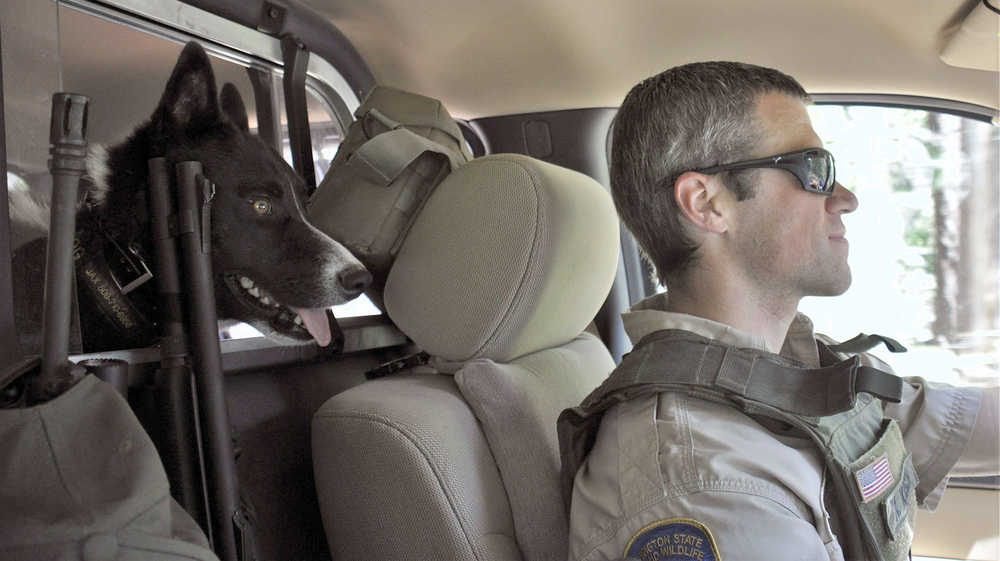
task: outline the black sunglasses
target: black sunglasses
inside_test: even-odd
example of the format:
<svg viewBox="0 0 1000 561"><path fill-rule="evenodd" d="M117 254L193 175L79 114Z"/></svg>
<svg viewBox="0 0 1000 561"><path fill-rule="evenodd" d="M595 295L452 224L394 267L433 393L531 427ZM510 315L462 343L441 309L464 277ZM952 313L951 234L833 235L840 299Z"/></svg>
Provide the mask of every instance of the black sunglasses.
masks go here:
<svg viewBox="0 0 1000 561"><path fill-rule="evenodd" d="M835 186L835 164L833 155L825 149L819 148L812 148L763 158L737 162L700 169L693 171L706 174L714 174L727 171L756 168L775 168L787 170L797 177L803 189L828 196L833 194Z"/></svg>

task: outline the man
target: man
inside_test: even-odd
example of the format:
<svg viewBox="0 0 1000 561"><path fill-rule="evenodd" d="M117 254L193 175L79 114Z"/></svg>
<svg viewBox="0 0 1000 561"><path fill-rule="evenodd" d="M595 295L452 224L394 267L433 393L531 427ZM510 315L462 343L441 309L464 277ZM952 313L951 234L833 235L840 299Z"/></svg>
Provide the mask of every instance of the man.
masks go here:
<svg viewBox="0 0 1000 561"><path fill-rule="evenodd" d="M856 351L873 346L839 345L814 335L810 320L796 311L802 296L837 296L849 288L848 245L842 215L857 209L858 199L835 180L834 161L812 128L806 109L808 95L793 78L772 69L737 63L715 62L679 66L639 83L626 97L615 123L611 167L612 192L619 212L670 292L639 302L623 319L635 348L600 389L560 418L560 439L564 457L564 488L571 481L570 559L632 558L645 560L906 559L912 537L914 505L934 509L950 475L984 475L1000 473L997 438L997 391L933 386L918 378L900 380L878 359Z"/></svg>

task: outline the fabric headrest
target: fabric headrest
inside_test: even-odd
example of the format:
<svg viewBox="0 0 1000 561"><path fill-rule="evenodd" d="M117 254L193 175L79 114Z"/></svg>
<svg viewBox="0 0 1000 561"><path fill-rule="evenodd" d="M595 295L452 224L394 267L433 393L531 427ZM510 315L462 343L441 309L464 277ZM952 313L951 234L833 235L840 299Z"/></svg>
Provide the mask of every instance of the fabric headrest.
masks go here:
<svg viewBox="0 0 1000 561"><path fill-rule="evenodd" d="M586 328L606 298L618 267L619 225L610 194L598 183L586 175L521 155L501 154L473 160L450 174L434 191L410 229L387 279L384 296L386 310L397 326L427 353L454 362L486 357L503 363L535 351L567 342Z"/></svg>

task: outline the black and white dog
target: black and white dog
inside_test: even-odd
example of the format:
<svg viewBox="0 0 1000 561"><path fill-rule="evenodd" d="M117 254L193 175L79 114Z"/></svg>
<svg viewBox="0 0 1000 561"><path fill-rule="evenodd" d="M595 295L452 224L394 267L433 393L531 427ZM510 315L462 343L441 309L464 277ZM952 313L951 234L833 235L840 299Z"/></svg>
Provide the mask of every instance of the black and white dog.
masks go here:
<svg viewBox="0 0 1000 561"><path fill-rule="evenodd" d="M209 58L197 43L191 42L183 49L160 101L149 121L139 126L129 138L115 147L93 149L82 189L87 194L77 219L76 271L83 350L89 352L149 345L156 341L157 294L155 278L122 296L122 285L138 279L155 254L147 207L148 159L164 156L171 171L178 162L193 160L203 163L204 174L217 186L211 210L213 267L218 317L247 322L271 338L284 342L302 342L313 338L323 347L332 339L325 309L358 296L372 280L370 274L347 249L308 223L302 206L308 194L305 183L276 152L249 131L247 111L235 86L226 83L218 97ZM45 223L44 205L13 188L11 204L13 221ZM44 265L44 240L37 239L15 250L14 272L30 278L37 270L39 252ZM27 324L41 316L31 302L41 302L39 282L18 282L20 286L18 320ZM35 296L22 292L26 289L38 292Z"/></svg>

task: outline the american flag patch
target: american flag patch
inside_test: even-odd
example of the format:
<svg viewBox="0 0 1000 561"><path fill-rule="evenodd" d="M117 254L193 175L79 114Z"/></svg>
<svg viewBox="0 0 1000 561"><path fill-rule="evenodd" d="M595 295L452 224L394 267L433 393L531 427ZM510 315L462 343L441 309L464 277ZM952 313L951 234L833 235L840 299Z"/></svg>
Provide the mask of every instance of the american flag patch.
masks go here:
<svg viewBox="0 0 1000 561"><path fill-rule="evenodd" d="M894 480L888 463L887 456L883 455L865 467L855 472L855 476L863 501L867 503L876 497L893 483Z"/></svg>

